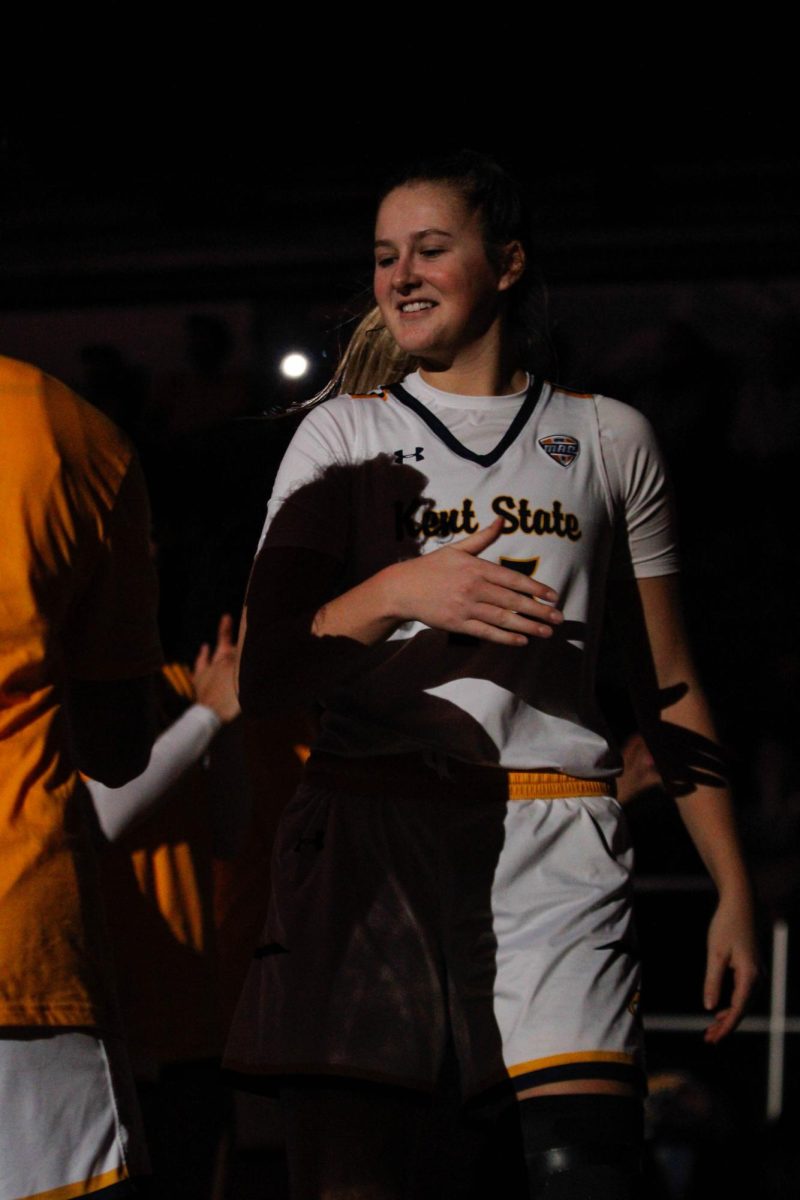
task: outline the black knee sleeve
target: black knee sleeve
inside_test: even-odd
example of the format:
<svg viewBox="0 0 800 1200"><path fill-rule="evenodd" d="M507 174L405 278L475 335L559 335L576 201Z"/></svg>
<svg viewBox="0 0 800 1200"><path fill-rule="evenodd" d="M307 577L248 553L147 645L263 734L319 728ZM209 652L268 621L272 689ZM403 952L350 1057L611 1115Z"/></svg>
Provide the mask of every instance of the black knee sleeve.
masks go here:
<svg viewBox="0 0 800 1200"><path fill-rule="evenodd" d="M543 1200L633 1200L639 1193L643 1136L643 1108L639 1098L604 1094L582 1093L539 1096L520 1102L520 1116L526 1165L528 1170L531 1197Z"/></svg>

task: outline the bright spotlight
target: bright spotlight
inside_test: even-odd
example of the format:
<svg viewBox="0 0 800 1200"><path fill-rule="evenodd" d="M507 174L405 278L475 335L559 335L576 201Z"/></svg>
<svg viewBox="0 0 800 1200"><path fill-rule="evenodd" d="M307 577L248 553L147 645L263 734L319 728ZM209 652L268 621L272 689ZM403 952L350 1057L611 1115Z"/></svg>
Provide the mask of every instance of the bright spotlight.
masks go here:
<svg viewBox="0 0 800 1200"><path fill-rule="evenodd" d="M280 363L280 370L283 375L290 379L298 379L304 376L310 370L310 363L308 358L304 354L297 352L292 352L284 356Z"/></svg>

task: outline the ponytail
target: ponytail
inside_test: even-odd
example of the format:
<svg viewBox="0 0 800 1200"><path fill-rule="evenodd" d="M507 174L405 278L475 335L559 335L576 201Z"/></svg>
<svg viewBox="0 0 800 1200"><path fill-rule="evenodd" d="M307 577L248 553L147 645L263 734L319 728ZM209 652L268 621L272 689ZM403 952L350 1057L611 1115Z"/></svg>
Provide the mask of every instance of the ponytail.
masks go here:
<svg viewBox="0 0 800 1200"><path fill-rule="evenodd" d="M399 381L417 368L418 360L402 351L385 327L378 306L373 306L359 321L341 357L332 377L322 390L307 400L293 405L280 415L288 415L307 410L330 397L340 394L360 395Z"/></svg>

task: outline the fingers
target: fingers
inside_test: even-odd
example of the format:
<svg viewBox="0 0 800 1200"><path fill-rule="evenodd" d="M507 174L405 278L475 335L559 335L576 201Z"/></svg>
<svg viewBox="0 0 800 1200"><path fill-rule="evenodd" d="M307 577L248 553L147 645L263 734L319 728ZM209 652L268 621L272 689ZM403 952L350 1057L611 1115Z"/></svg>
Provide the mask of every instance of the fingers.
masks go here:
<svg viewBox="0 0 800 1200"><path fill-rule="evenodd" d="M736 988L730 1006L715 1013L711 1023L705 1032L704 1039L707 1043L715 1044L734 1030L741 1020L745 1010L746 1002L752 986L752 982L744 991ZM737 1000L737 990L741 991Z"/></svg>
<svg viewBox="0 0 800 1200"><path fill-rule="evenodd" d="M549 627L561 624L564 618L560 610L548 604L544 604L524 593L512 592L507 588L487 584L476 599L484 604L495 607L499 610L498 616L502 617L502 614L514 614L527 620L542 622L546 625L549 633L553 631ZM482 614L476 614L492 623L491 618ZM506 623L501 619L500 624ZM524 631L522 626L519 631Z"/></svg>
<svg viewBox="0 0 800 1200"><path fill-rule="evenodd" d="M732 1032L742 1013L736 1014L731 1007L715 1014L711 1023L704 1034L704 1041L708 1044L715 1044Z"/></svg>
<svg viewBox="0 0 800 1200"><path fill-rule="evenodd" d="M507 607L489 603L479 603L474 606L470 619L475 620L499 630L524 635L526 640L530 637L549 638L554 633L553 625L549 623L549 616L532 616Z"/></svg>
<svg viewBox="0 0 800 1200"><path fill-rule="evenodd" d="M733 1031L741 1020L758 975L758 968L748 959L740 964L732 963L734 975L734 986L730 1005L715 1014L704 1036L706 1042L712 1044L716 1043ZM722 978L726 964L725 960L720 958L721 969L717 978L716 971L712 973L710 964L704 991L704 998L707 1008L715 1006L719 1001ZM710 974L716 977L709 983ZM708 1003L709 996L714 996L712 1002ZM716 984L716 994L713 989Z"/></svg>
<svg viewBox="0 0 800 1200"><path fill-rule="evenodd" d="M477 599L514 611L530 611L555 624L560 623L564 616L554 606L558 600L558 593L548 585L519 572L484 559L471 562L472 583ZM546 602L535 604L534 608L529 607L531 601ZM454 549L464 547L462 543Z"/></svg>
<svg viewBox="0 0 800 1200"><path fill-rule="evenodd" d="M558 593L552 588L541 582L504 567L490 563L486 563L483 575L488 583L505 591L514 593L516 597L523 596L545 601L549 605L555 605L558 600ZM557 611L552 608L548 611Z"/></svg>
<svg viewBox="0 0 800 1200"><path fill-rule="evenodd" d="M552 588L521 573L497 564L485 563L486 577L501 586L530 595L537 596L550 602L556 602L559 596ZM503 518L497 518L491 524L460 541L451 543L451 547L477 556L495 542L503 531Z"/></svg>
<svg viewBox="0 0 800 1200"><path fill-rule="evenodd" d="M759 975L758 967L753 963L748 961L740 966L734 965L734 989L731 1001L731 1008L737 1015L737 1022L745 1009Z"/></svg>
<svg viewBox="0 0 800 1200"><path fill-rule="evenodd" d="M499 517L489 525L459 541L452 543L452 546L468 553L477 555L494 543L502 533L503 527L503 518Z"/></svg>
<svg viewBox="0 0 800 1200"><path fill-rule="evenodd" d="M537 596L550 602L556 602L558 598L557 593L552 588L521 573L493 563L482 563L486 577L499 585L527 595ZM477 556L495 542L503 531L503 518L498 518L491 524L462 540L451 544L451 548Z"/></svg>
<svg viewBox="0 0 800 1200"><path fill-rule="evenodd" d="M223 661L235 655L236 646L233 640L233 617L229 614L224 614L220 620L217 633L217 641L212 660L214 662Z"/></svg>
<svg viewBox="0 0 800 1200"><path fill-rule="evenodd" d="M217 635L217 648L223 647L230 648L233 646L233 617L229 614L224 614L220 619Z"/></svg>
<svg viewBox="0 0 800 1200"><path fill-rule="evenodd" d="M711 953L709 957L703 991L704 1005L707 1010L714 1009L719 1003L723 979L728 960L720 955ZM731 1006L714 1014L713 1018L704 1035L704 1040L710 1044L714 1044L729 1033L733 1029L736 1019L733 1015L733 1007Z"/></svg>
<svg viewBox="0 0 800 1200"><path fill-rule="evenodd" d="M544 584L535 582L519 573L485 561L473 562L473 576L462 596L464 608L462 618L466 623L463 630L471 635L503 644L524 645L530 637L549 638L564 619L563 613L553 605L558 593Z"/></svg>
<svg viewBox="0 0 800 1200"><path fill-rule="evenodd" d="M564 621L563 613L551 603L542 603L543 599L558 599L554 590L515 571L482 561L473 565L477 573L470 586L467 618L501 631L532 637L550 638L554 628ZM525 643L515 639L493 637L491 640L520 645ZM481 637L485 634L472 634Z"/></svg>
<svg viewBox="0 0 800 1200"><path fill-rule="evenodd" d="M383 606L392 618L400 621L417 620L431 627L469 635L502 644L522 646L532 637L551 637L554 627L564 622L563 613L555 607L559 596L554 589L522 573L481 557L481 553L494 543L503 531L503 518L498 518L484 529L415 559L397 562L380 574L384 587Z"/></svg>
<svg viewBox="0 0 800 1200"><path fill-rule="evenodd" d="M707 1011L713 1009L719 1004L722 982L728 961L727 957L711 950L708 957L707 966L703 989L703 1003Z"/></svg>
<svg viewBox="0 0 800 1200"><path fill-rule="evenodd" d="M208 668L210 660L210 648L208 644L204 642L201 646L194 663L193 671L193 675L197 675L200 672L202 672Z"/></svg>
<svg viewBox="0 0 800 1200"><path fill-rule="evenodd" d="M471 637L501 645L516 646L524 646L528 644L529 637L477 619L471 619L464 623L463 632Z"/></svg>

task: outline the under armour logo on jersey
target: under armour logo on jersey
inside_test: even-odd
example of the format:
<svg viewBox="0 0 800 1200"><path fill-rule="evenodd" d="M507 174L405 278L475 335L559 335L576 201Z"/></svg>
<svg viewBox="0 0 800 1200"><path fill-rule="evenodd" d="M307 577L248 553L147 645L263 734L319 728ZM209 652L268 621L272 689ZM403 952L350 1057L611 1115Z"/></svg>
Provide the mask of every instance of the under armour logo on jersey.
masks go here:
<svg viewBox="0 0 800 1200"><path fill-rule="evenodd" d="M564 468L569 467L577 458L580 452L580 443L576 438L570 435L552 435L539 439L539 445L551 458Z"/></svg>
<svg viewBox="0 0 800 1200"><path fill-rule="evenodd" d="M415 461L419 461L423 460L424 456L422 447L416 447L414 451L405 454L401 449L394 451L394 460L396 464L401 465L406 459L414 459Z"/></svg>

